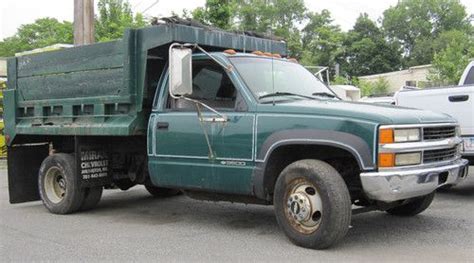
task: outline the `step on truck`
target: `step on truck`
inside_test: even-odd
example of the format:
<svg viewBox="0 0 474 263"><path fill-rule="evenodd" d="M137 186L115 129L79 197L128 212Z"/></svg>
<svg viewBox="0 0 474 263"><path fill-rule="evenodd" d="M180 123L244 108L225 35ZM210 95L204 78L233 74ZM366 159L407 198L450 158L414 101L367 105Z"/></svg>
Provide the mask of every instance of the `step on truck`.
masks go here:
<svg viewBox="0 0 474 263"><path fill-rule="evenodd" d="M399 216L413 216L428 208L438 187L459 183L468 173L467 161L460 157L461 140L457 122L447 115L420 110L342 101L324 84L286 54L286 44L280 40L264 38L178 24L162 24L148 28L127 30L121 40L11 58L8 62L8 86L5 92L5 132L8 145L8 175L10 203L40 200L49 211L56 214L67 214L91 209L99 202L103 189L119 188L125 190L141 184L154 196L170 196L181 192L198 199L273 205L278 224L291 241L300 246L319 249L327 248L342 238L348 231L352 214L375 209Z"/></svg>

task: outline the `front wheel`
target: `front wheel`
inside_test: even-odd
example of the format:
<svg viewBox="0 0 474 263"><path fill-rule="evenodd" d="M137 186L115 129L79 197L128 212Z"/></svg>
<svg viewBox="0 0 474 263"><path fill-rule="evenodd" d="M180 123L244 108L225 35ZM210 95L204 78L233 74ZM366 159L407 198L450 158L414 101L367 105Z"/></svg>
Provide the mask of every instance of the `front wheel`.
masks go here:
<svg viewBox="0 0 474 263"><path fill-rule="evenodd" d="M393 215L402 216L413 216L418 214L422 212L428 208L432 202L434 198L435 192L432 193L425 196L419 197L403 205L392 208L387 210L386 212Z"/></svg>
<svg viewBox="0 0 474 263"><path fill-rule="evenodd" d="M274 200L274 204L276 216L278 223L290 240L297 245L304 247L316 249L323 249L329 247L344 237L348 230L351 218L351 201L348 189L344 181L337 171L331 166L325 162L317 160L300 160L291 164L284 169L277 180L275 187Z"/></svg>

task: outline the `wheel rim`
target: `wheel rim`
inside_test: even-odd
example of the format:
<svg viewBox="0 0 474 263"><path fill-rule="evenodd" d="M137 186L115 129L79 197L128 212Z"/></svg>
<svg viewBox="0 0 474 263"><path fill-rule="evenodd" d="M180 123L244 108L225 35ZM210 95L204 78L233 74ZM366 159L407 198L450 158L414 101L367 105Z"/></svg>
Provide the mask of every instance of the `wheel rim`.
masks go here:
<svg viewBox="0 0 474 263"><path fill-rule="evenodd" d="M285 215L291 226L297 231L303 234L311 234L319 228L323 214L323 209L321 197L316 187L311 183L304 179L297 179L290 183L287 189L286 194L284 199Z"/></svg>
<svg viewBox="0 0 474 263"><path fill-rule="evenodd" d="M59 167L53 166L46 171L44 182L44 187L47 198L53 203L57 203L61 202L64 198L66 194L67 187L65 178L62 172Z"/></svg>

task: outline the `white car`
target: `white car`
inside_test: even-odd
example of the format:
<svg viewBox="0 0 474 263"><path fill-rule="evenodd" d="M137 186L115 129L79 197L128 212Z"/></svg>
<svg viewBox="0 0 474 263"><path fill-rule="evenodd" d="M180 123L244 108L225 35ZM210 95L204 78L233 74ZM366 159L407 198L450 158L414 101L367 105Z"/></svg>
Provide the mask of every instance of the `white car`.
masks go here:
<svg viewBox="0 0 474 263"><path fill-rule="evenodd" d="M463 156L474 162L474 60L466 68L462 76L458 86L436 88L414 89L403 89L394 94L396 105L429 110L445 113L457 119L460 125L461 133L464 143Z"/></svg>

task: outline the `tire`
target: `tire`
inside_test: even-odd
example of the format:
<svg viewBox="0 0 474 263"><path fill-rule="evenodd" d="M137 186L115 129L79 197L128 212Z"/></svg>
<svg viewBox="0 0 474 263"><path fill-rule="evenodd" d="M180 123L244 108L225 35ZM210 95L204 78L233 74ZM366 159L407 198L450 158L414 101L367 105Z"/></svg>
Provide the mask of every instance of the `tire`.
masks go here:
<svg viewBox="0 0 474 263"><path fill-rule="evenodd" d="M84 190L80 188L77 182L76 177L75 160L74 155L61 153L57 153L49 156L42 162L39 172L39 193L44 205L51 213L58 214L67 214L75 212L79 210L84 200Z"/></svg>
<svg viewBox="0 0 474 263"><path fill-rule="evenodd" d="M438 191L446 191L451 189L455 186L453 185L445 185L440 187L439 186Z"/></svg>
<svg viewBox="0 0 474 263"><path fill-rule="evenodd" d="M278 178L275 186L274 201L274 205L277 222L289 239L296 245L308 248L317 249L324 249L329 247L337 242L345 236L349 228L352 213L351 208L351 201L348 189L344 181L337 171L331 166L325 162L317 160L302 160L292 163L283 170ZM305 214L305 210L307 215L306 219L301 220ZM310 205L305 205L309 201Z"/></svg>
<svg viewBox="0 0 474 263"><path fill-rule="evenodd" d="M432 202L434 198L435 192L432 193L422 197L417 198L410 202L406 204L393 208L387 210L386 212L392 215L401 216L414 216L424 211L429 207Z"/></svg>
<svg viewBox="0 0 474 263"><path fill-rule="evenodd" d="M99 187L87 188L85 192L85 196L81 206L79 210L84 211L90 210L96 207L100 200L103 192L103 187L101 186Z"/></svg>
<svg viewBox="0 0 474 263"><path fill-rule="evenodd" d="M170 197L175 196L181 194L181 191L176 189L166 188L158 187L150 185L145 185L146 190L153 196L162 198L165 197Z"/></svg>

